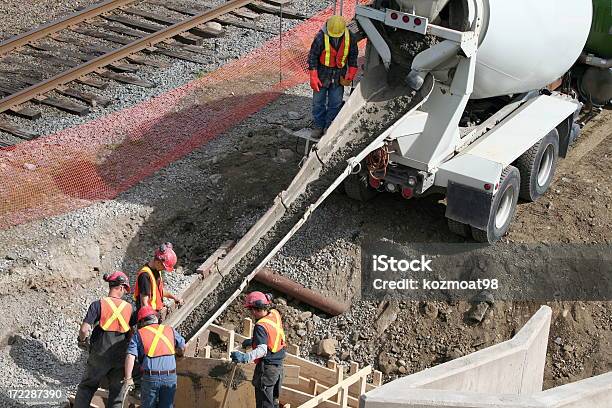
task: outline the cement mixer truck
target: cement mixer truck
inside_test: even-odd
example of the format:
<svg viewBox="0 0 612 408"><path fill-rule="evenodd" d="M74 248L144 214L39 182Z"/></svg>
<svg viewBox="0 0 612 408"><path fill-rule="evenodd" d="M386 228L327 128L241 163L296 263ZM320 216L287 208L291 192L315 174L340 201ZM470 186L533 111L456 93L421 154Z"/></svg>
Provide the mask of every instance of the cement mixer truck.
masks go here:
<svg viewBox="0 0 612 408"><path fill-rule="evenodd" d="M558 159L565 156L580 130L575 121L582 106L576 94L563 78L581 56L588 40L593 14L592 0L377 0L368 6L357 6L355 19L368 40L361 91L380 82L391 84L400 81L426 96L419 108L404 115L382 138L377 148L370 153L344 182L344 190L352 199L367 200L379 192L398 193L408 200L437 192L445 194L448 225L452 232L483 242L494 243L508 231L519 200L536 201L545 194L552 182ZM351 113L350 98L344 113ZM597 91L598 99L606 99Z"/></svg>

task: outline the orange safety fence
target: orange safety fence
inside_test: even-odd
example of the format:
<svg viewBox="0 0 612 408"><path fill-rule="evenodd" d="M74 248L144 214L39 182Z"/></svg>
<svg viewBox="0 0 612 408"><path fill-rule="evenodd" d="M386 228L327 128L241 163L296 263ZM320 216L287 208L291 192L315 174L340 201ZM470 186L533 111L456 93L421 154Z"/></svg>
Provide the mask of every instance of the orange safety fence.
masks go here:
<svg viewBox="0 0 612 408"><path fill-rule="evenodd" d="M307 81L307 55L313 37L332 13L330 7L282 35L282 55L279 55L280 37L267 41L259 48L245 56L185 85L134 106L48 136L0 150L0 229L82 208L102 199L112 199L135 184L228 130L279 97L285 90ZM346 2L343 14L347 17L353 17L355 5ZM282 63L282 82L279 81L280 60Z"/></svg>

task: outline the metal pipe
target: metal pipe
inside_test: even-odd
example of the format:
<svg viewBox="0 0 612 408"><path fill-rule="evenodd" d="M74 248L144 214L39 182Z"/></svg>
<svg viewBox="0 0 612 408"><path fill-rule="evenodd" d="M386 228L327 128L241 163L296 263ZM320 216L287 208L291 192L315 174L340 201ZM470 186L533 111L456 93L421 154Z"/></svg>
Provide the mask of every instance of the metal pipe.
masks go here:
<svg viewBox="0 0 612 408"><path fill-rule="evenodd" d="M588 53L582 53L579 58L579 62L592 66L600 68L612 68L612 59L606 59L587 54Z"/></svg>
<svg viewBox="0 0 612 408"><path fill-rule="evenodd" d="M255 280L271 288L283 293L333 316L340 315L348 310L348 305L336 301L336 300L325 297L318 293L301 285L286 277L276 274L270 268L262 268L255 276Z"/></svg>

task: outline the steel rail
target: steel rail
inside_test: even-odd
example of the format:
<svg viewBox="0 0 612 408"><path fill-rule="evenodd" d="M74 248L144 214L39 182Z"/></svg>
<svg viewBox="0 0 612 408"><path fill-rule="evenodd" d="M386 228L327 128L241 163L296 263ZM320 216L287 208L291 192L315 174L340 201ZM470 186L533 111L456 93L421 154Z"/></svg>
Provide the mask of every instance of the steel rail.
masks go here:
<svg viewBox="0 0 612 408"><path fill-rule="evenodd" d="M132 54L147 48L183 32L244 6L254 0L232 0L224 4L201 13L139 39L118 49L91 60L39 83L31 86L0 100L0 113L35 98L60 86L66 84L98 69L113 63Z"/></svg>
<svg viewBox="0 0 612 408"><path fill-rule="evenodd" d="M0 56L5 54L18 48L79 23L108 12L136 1L137 0L109 0L92 5L80 11L68 15L63 18L48 23L29 31L10 38L0 43Z"/></svg>

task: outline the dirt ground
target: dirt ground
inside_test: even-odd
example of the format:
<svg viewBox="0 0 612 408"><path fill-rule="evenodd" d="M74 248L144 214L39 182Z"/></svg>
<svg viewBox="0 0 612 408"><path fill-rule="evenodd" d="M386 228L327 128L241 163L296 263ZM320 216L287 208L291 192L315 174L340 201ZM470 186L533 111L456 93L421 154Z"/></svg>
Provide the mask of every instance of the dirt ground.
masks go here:
<svg viewBox="0 0 612 408"><path fill-rule="evenodd" d="M133 275L154 244L163 239L177 243L182 273L190 273L225 240L239 238L260 217L276 194L289 183L296 171L301 147L285 129L296 130L309 124L310 94L305 86L297 88L215 141L170 166L111 202L99 203L84 211L100 212L92 226L84 226L73 214L0 231L1 287L11 288L0 293L5 312L0 319L6 345L3 357L21 370L34 372L40 384L54 380L69 388L76 386L84 361L73 338L88 302L103 294L99 278L103 271L121 268ZM380 312L380 304L359 301L359 243L366 236L387 236L402 242L465 242L447 231L443 204L434 199L408 201L386 194L369 203L354 203L340 191L333 194L300 234L309 238L308 247L296 236L303 250L304 271L316 276L312 288L354 304L346 315L330 318L290 299L282 306L290 342L300 345L303 354L320 361L312 349L319 339L334 335L340 343L334 359L372 364L390 379L422 369L510 338L541 304L496 302L480 325L465 323L466 302L400 302L396 322L380 334L372 324ZM609 243L612 239L611 193L612 112L606 111L590 122L569 157L560 164L553 187L539 203L521 204L509 236L495 249L508 252L514 243ZM612 302L549 302L554 311L545 378L546 388L612 370ZM221 320L238 325L244 311L235 303ZM316 263L320 254L334 253L345 265ZM159 189L160 197L142 198L141 189ZM39 355L34 366L17 355L28 353ZM60 333L67 338L59 349L52 339ZM316 312L311 322L300 320L304 311ZM179 174L172 184L164 182L170 174ZM188 279L175 284L176 291L188 284ZM8 381L19 379L16 373L8 373ZM65 323L59 325L58 310Z"/></svg>

